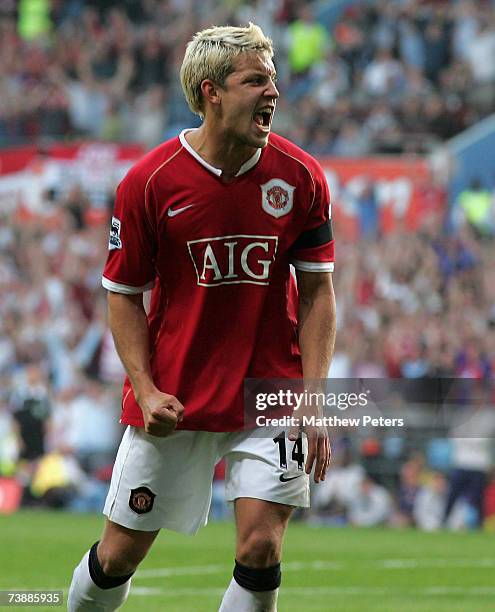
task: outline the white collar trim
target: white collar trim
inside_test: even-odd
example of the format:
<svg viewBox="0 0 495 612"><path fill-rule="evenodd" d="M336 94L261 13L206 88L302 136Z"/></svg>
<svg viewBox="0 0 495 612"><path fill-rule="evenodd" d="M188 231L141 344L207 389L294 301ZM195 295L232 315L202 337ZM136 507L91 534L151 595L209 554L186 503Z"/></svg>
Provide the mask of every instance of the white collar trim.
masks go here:
<svg viewBox="0 0 495 612"><path fill-rule="evenodd" d="M196 130L198 128L191 128L185 129L179 134L179 140L184 147L195 159L209 171L218 176L222 176L222 170L213 166L204 160L191 146L186 140L185 135L188 132ZM261 156L262 149L258 148L251 158L248 159L240 168L235 176L237 177L245 173L257 164Z"/></svg>

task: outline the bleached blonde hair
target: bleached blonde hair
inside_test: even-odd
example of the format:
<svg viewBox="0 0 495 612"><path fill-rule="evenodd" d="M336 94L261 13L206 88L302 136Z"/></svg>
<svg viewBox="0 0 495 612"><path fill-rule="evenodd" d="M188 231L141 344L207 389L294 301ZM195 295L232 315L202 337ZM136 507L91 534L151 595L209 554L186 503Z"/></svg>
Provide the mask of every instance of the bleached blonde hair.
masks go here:
<svg viewBox="0 0 495 612"><path fill-rule="evenodd" d="M210 79L218 85L223 86L227 77L234 70L233 63L237 56L244 52L266 52L271 59L273 55L272 40L264 35L260 27L250 22L248 27L215 26L196 33L187 46L180 72L180 77L183 91L190 109L201 117L204 117L203 98L201 90L201 83L206 79Z"/></svg>

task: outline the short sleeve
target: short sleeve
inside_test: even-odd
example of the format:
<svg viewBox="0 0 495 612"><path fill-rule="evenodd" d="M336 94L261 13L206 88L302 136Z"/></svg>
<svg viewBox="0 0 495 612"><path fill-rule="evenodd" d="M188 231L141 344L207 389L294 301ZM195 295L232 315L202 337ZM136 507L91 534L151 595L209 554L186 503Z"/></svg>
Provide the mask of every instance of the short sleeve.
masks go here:
<svg viewBox="0 0 495 612"><path fill-rule="evenodd" d="M296 270L314 272L334 272L334 243L331 219L331 211L330 196L327 181L321 168L318 163L312 176L314 183L314 199L303 230L292 246L291 251L291 262Z"/></svg>
<svg viewBox="0 0 495 612"><path fill-rule="evenodd" d="M109 251L107 261L103 272L102 285L107 289L114 292L128 294L136 294L141 293L153 287L155 276L155 240L146 204L145 183L138 173L131 170L118 187L113 215L111 221L108 247Z"/></svg>

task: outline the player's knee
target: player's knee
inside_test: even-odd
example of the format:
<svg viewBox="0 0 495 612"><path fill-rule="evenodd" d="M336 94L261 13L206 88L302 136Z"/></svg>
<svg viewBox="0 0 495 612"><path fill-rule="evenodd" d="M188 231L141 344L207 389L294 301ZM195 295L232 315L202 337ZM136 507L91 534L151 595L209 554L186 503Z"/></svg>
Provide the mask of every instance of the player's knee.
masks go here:
<svg viewBox="0 0 495 612"><path fill-rule="evenodd" d="M118 576L127 575L133 573L144 558L146 553L137 548L123 549L118 549L100 544L97 553L99 562L104 573L108 576Z"/></svg>
<svg viewBox="0 0 495 612"><path fill-rule="evenodd" d="M128 559L125 559L121 557L109 557L107 556L100 560L101 566L105 574L109 576L116 576L127 575L133 573L136 569L139 563L140 562L134 562Z"/></svg>
<svg viewBox="0 0 495 612"><path fill-rule="evenodd" d="M244 565L257 568L270 567L280 562L280 540L275 534L262 530L255 530L238 545L236 557L239 562Z"/></svg>

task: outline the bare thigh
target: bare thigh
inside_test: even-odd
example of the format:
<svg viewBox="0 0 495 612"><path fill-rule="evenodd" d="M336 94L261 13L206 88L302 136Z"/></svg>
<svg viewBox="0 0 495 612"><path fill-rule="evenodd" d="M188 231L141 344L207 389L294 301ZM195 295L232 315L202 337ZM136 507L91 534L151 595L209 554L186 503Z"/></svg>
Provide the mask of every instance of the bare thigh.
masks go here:
<svg viewBox="0 0 495 612"><path fill-rule="evenodd" d="M236 550L236 559L242 564L257 568L270 567L280 562L284 534L294 507L282 504L251 498L237 498L235 502L235 512L237 533Z"/></svg>

